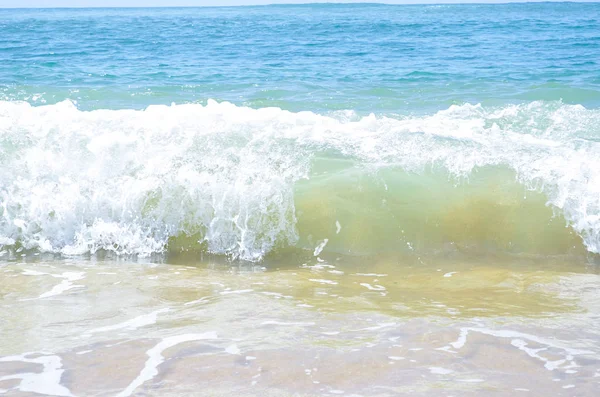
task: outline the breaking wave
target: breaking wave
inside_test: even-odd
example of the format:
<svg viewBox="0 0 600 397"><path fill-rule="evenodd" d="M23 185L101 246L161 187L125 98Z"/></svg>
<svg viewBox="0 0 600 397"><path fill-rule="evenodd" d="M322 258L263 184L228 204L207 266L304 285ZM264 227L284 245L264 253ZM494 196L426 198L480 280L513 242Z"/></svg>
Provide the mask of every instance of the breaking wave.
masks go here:
<svg viewBox="0 0 600 397"><path fill-rule="evenodd" d="M102 251L139 256L190 249L255 261L278 249L290 247L354 254L388 251L491 250L540 254L560 254L583 251L600 253L600 110L554 102L537 102L493 108L467 104L423 116L360 116L350 111L321 115L309 112L294 113L276 108L254 109L221 103L151 106L144 110L110 110L80 111L71 101L36 107L24 102L4 101L0 103L0 255L15 255L23 249L77 256Z"/></svg>

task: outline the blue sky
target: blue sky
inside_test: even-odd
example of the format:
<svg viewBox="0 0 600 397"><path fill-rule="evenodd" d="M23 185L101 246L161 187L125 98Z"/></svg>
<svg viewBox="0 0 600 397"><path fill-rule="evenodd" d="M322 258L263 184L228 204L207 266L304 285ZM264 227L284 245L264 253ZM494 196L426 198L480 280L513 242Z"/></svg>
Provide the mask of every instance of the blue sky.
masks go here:
<svg viewBox="0 0 600 397"><path fill-rule="evenodd" d="M263 4L286 3L327 2L344 2L349 3L372 2L394 3L398 4L413 3L492 3L518 1L524 0L391 0L387 1L359 0L348 0L344 1L334 0L229 0L0 0L0 7L111 7L124 6L128 7L169 6L189 6L242 5ZM588 2L595 0L581 0Z"/></svg>

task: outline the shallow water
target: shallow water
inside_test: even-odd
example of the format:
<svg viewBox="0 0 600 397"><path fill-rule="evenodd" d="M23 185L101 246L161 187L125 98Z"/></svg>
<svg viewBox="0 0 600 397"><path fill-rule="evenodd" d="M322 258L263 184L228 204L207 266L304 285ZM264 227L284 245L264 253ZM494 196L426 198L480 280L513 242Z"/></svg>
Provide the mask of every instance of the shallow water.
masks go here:
<svg viewBox="0 0 600 397"><path fill-rule="evenodd" d="M265 268L259 265L233 265L219 260L200 263L157 264L121 261L45 260L4 263L1 268L0 343L0 386L9 395L49 394L60 395L336 395L448 395L513 394L594 396L600 386L600 302L596 293L600 280L596 266L560 259L539 261L515 258L436 260L423 265L392 258L357 259L316 257L304 264Z"/></svg>

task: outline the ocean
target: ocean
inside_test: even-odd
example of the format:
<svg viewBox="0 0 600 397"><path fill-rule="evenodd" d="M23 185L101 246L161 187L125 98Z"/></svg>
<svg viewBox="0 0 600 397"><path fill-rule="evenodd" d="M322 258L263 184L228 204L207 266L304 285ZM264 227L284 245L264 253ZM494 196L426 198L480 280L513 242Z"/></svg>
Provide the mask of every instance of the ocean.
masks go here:
<svg viewBox="0 0 600 397"><path fill-rule="evenodd" d="M600 387L600 66L600 3L532 3L492 5L431 5L325 4L243 7L160 8L0 9L0 394L72 396L294 395L533 395L596 396Z"/></svg>

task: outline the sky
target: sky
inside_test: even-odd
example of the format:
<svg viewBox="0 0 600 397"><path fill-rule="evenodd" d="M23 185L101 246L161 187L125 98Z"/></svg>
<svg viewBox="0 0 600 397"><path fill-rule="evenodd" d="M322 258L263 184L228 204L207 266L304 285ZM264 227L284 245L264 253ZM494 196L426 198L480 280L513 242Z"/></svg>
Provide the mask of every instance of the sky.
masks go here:
<svg viewBox="0 0 600 397"><path fill-rule="evenodd" d="M376 2L397 4L418 3L487 3L522 2L525 0L386 0L381 1L373 0L346 0L342 1L338 0L0 0L0 8L27 7L138 7L175 6L222 6L245 5L272 4L321 2L338 3L342 2L347 3ZM578 0L586 2L596 1L598 0Z"/></svg>

